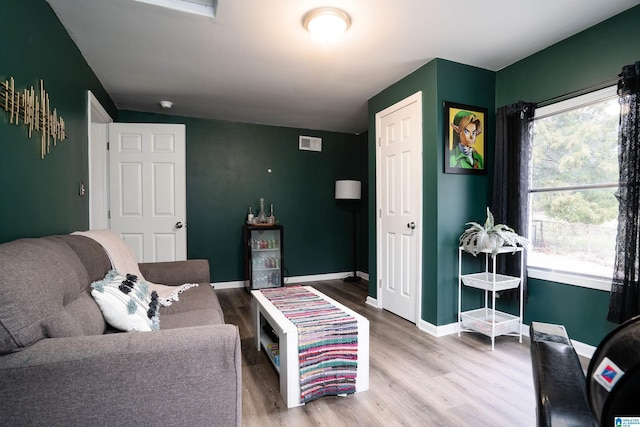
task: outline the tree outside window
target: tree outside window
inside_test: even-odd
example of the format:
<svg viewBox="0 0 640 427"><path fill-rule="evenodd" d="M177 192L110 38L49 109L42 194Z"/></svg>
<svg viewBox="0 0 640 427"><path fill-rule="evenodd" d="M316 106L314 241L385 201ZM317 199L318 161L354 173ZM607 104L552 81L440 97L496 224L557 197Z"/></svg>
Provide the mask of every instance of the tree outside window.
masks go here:
<svg viewBox="0 0 640 427"><path fill-rule="evenodd" d="M605 277L612 277L617 225L618 203L615 196L618 178L618 151L617 147L619 110L618 100L613 87L600 91L537 109L534 124L530 189L531 197L530 234L533 245L527 265L550 270Z"/></svg>

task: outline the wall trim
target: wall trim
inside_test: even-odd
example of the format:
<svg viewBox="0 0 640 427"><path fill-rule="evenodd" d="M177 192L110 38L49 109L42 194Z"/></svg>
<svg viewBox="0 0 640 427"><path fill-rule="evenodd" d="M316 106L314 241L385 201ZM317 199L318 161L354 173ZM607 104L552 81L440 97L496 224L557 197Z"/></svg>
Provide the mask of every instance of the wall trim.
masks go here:
<svg viewBox="0 0 640 427"><path fill-rule="evenodd" d="M578 355L582 356L588 359L592 359L594 352L595 354L596 347L580 342L575 340L571 340L572 343Z"/></svg>
<svg viewBox="0 0 640 427"><path fill-rule="evenodd" d="M420 320L419 329L437 338L453 334L457 334L458 330L458 323L456 322L445 325L437 326L423 320ZM571 341L577 354L588 359L591 359L596 349L594 346L572 339ZM530 338L529 325L523 324L522 333L524 337Z"/></svg>
<svg viewBox="0 0 640 427"><path fill-rule="evenodd" d="M209 284L217 290L224 289L243 288L244 286L244 282L242 281L231 281L227 282L213 282Z"/></svg>
<svg viewBox="0 0 640 427"><path fill-rule="evenodd" d="M374 113L375 123L375 131L374 138L376 142L374 151L375 173L375 184L374 188L375 198L375 212L381 212L386 208L382 206L382 183L381 150L382 122L383 118L399 110L414 106L418 109L416 119L416 136L418 140L413 147L417 149L414 154L417 159L412 166L412 176L411 181L415 189L416 205L414 214L417 222L417 228L413 234L415 248L416 264L412 266L410 275L416 273L411 286L415 286L413 298L415 306L414 319L422 319L422 298L423 250L424 240L421 220L424 214L423 189L424 171L425 167L421 149L424 144L423 116L424 112L423 101L423 94L420 90ZM377 277L379 282L385 276L384 265L382 258L383 249L382 215L375 215L375 250ZM383 292L378 292L378 303L380 308L384 305Z"/></svg>
<svg viewBox="0 0 640 427"><path fill-rule="evenodd" d="M437 326L430 323L421 319L417 327L422 331L436 337L441 337L453 334L457 334L458 330L458 324L457 322L445 325Z"/></svg>
<svg viewBox="0 0 640 427"><path fill-rule="evenodd" d="M570 285L585 288L610 292L611 290L612 278L607 278L597 277L575 274L577 273L552 271L533 267L527 267L527 276L531 278L543 280L565 285Z"/></svg>
<svg viewBox="0 0 640 427"><path fill-rule="evenodd" d="M339 272L335 273L330 273L313 275L285 277L285 285L297 283L304 283L317 281L336 280L342 280L343 278L351 276L352 272ZM216 288L214 289L223 289L244 288L244 281L229 281L227 282L213 282L210 284ZM369 277L369 274L358 271L357 276L368 281Z"/></svg>

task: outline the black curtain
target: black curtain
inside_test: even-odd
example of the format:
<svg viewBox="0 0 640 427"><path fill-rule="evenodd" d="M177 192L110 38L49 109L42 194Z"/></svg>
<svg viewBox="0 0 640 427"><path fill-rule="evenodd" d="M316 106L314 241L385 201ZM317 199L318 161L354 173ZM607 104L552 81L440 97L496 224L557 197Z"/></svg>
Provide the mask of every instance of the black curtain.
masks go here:
<svg viewBox="0 0 640 427"><path fill-rule="evenodd" d="M494 169L491 210L497 223L504 224L512 228L521 236L528 237L529 173L531 156L533 119L535 108L533 103L518 102L518 103L498 108L496 119L496 133ZM520 266L519 257L499 256L497 267L499 273L515 276L520 276ZM518 290L503 291L503 296L509 298L518 298ZM527 298L526 273L522 285L524 298ZM526 253L523 252L524 264L526 269Z"/></svg>
<svg viewBox="0 0 640 427"><path fill-rule="evenodd" d="M640 313L640 295L639 272L640 246L640 137L639 106L638 99L640 91L640 60L634 64L623 67L618 84L618 91L620 106L620 115L618 145L619 155L619 188L616 194L619 201L619 210L615 260L609 308L607 320L617 323L621 323Z"/></svg>

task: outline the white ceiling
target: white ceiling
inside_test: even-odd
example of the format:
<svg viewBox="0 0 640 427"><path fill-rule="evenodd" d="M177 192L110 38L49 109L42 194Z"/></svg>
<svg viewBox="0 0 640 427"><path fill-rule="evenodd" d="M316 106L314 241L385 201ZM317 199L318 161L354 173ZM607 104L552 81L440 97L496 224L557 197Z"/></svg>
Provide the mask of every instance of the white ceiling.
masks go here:
<svg viewBox="0 0 640 427"><path fill-rule="evenodd" d="M496 71L640 3L640 0L340 0L219 0L215 19L187 14L131 0L47 0L119 109L125 109L311 129L358 133L367 130L367 103L368 99L433 59L440 58ZM332 44L324 44L312 38L302 27L302 17L307 11L320 6L339 6L351 16L352 26L340 40ZM170 111L161 109L159 100L170 100L175 104Z"/></svg>

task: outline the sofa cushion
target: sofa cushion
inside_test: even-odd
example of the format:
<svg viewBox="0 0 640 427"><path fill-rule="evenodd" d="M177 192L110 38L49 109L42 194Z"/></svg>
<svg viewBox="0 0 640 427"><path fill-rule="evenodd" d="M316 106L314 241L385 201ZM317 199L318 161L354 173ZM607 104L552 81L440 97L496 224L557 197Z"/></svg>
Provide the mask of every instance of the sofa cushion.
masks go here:
<svg viewBox="0 0 640 427"><path fill-rule="evenodd" d="M175 302L170 306L160 306L160 314L162 321L162 329L171 329L185 327L205 325L224 324L224 318L219 301L212 287L207 284L200 284L200 286L188 289L181 293L179 300Z"/></svg>
<svg viewBox="0 0 640 427"><path fill-rule="evenodd" d="M150 291L148 284L135 276L128 274L124 276L112 269L103 280L93 282L91 294L99 305L106 321L115 328L124 331L150 331L159 329L158 304L158 294L154 291Z"/></svg>
<svg viewBox="0 0 640 427"><path fill-rule="evenodd" d="M86 270L74 250L56 235L34 239L21 239L0 245L0 328L0 355L17 351L38 341L43 338L103 334L106 325L99 308L89 293L89 278Z"/></svg>
<svg viewBox="0 0 640 427"><path fill-rule="evenodd" d="M80 259L89 276L89 280L86 284L88 288L90 283L102 279L112 268L109 258L103 247L99 243L92 239L84 236L70 234L72 235L61 235L56 237L63 241L72 248Z"/></svg>

